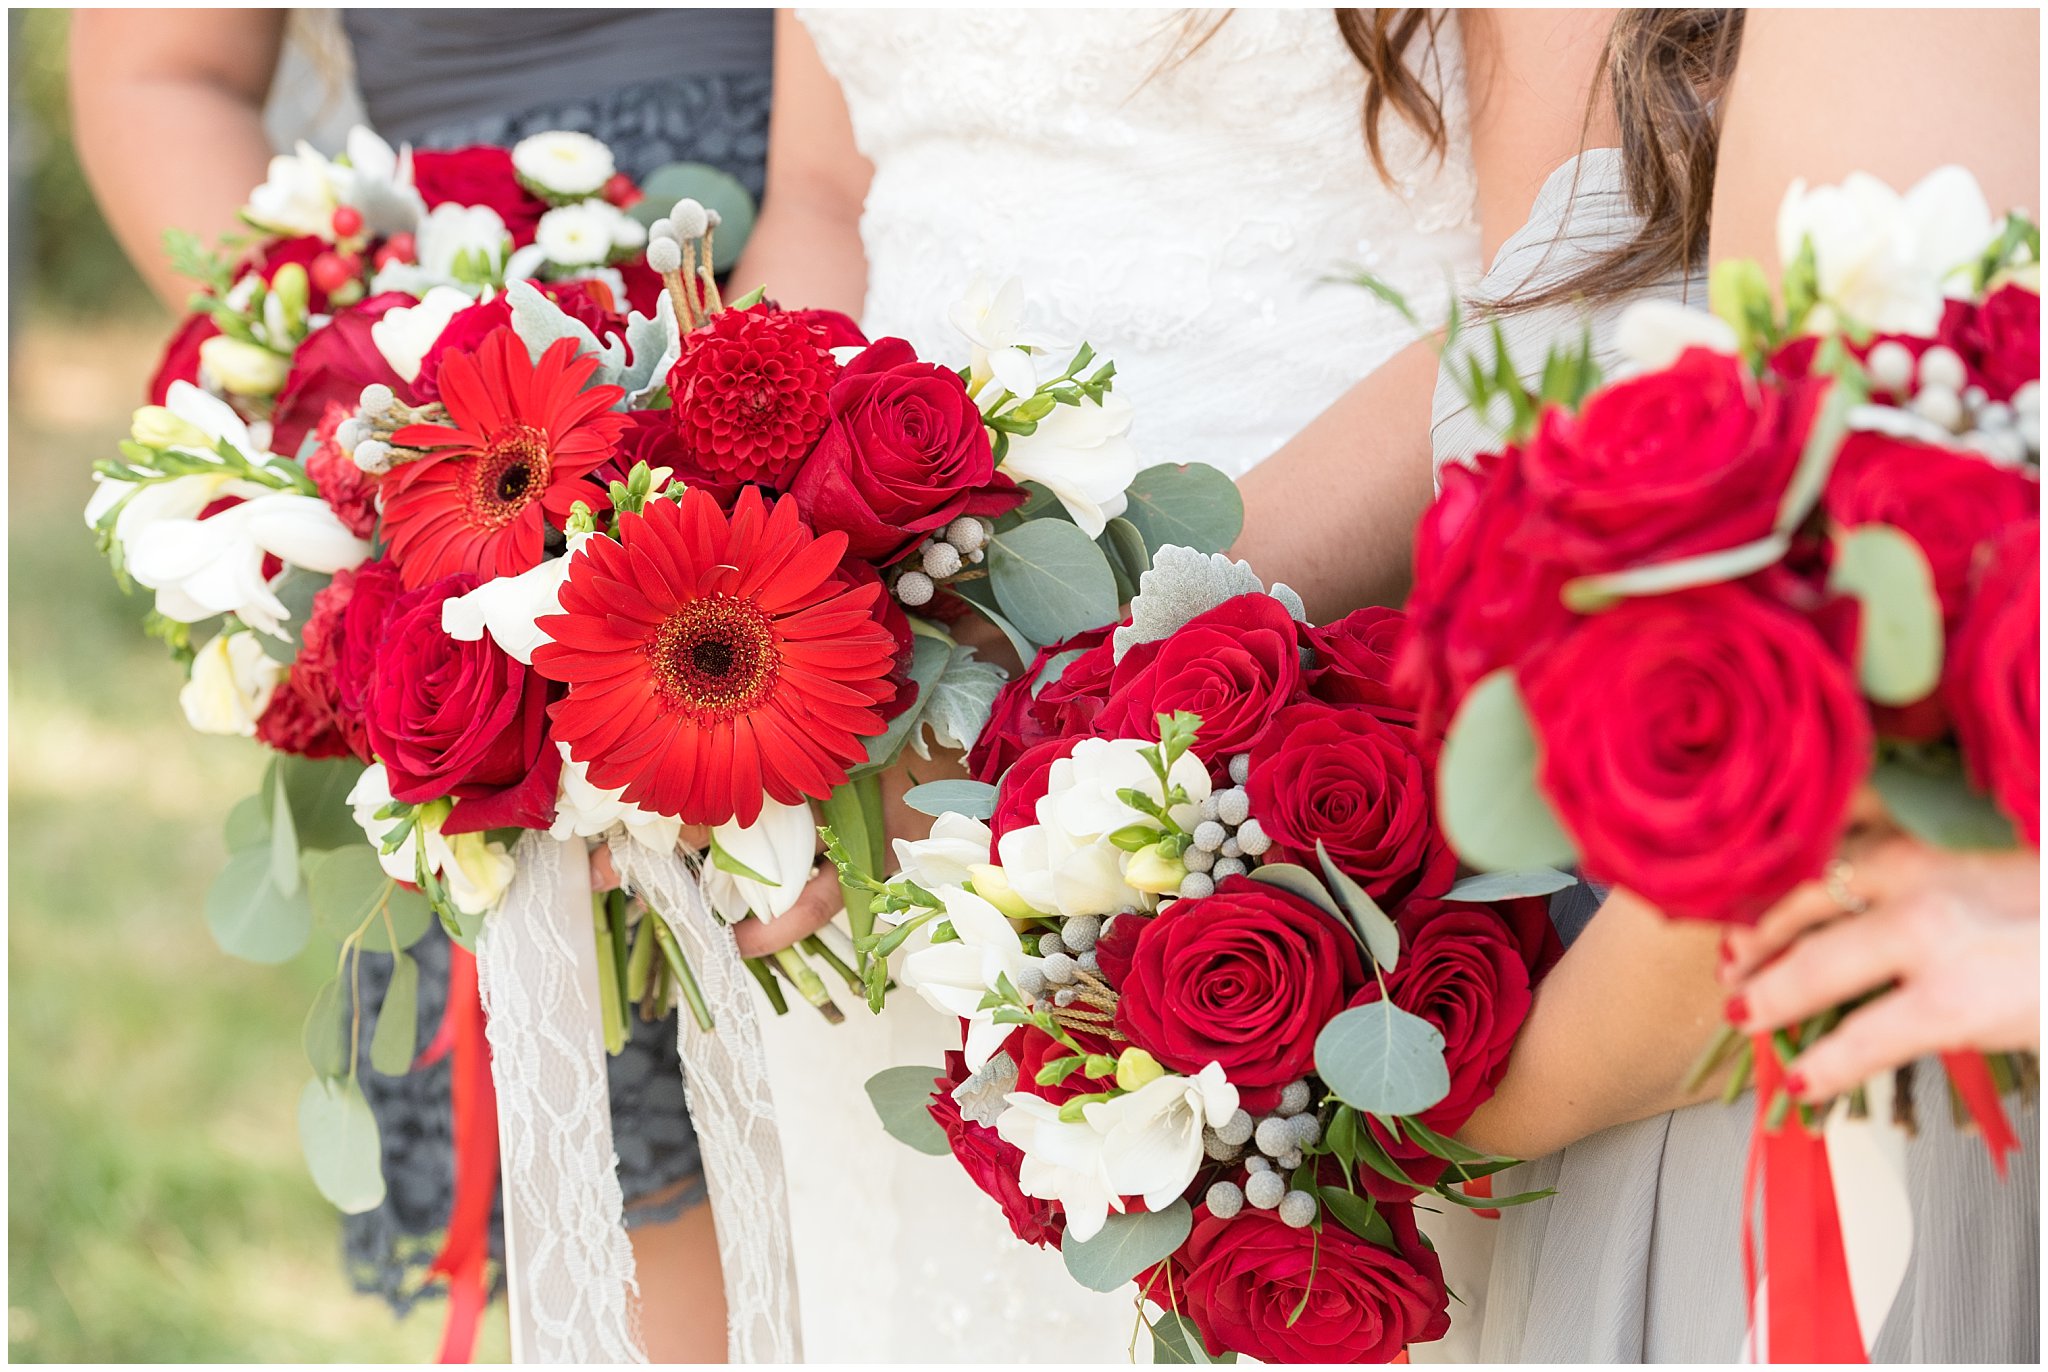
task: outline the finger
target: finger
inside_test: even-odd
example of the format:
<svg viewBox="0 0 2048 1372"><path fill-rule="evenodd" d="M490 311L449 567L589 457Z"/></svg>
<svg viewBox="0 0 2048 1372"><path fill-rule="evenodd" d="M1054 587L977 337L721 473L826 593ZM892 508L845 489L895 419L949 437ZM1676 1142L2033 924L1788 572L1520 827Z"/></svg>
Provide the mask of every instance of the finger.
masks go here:
<svg viewBox="0 0 2048 1372"><path fill-rule="evenodd" d="M620 883L608 845L598 844L591 848L589 854L590 881L593 891L605 892L617 889Z"/></svg>
<svg viewBox="0 0 2048 1372"><path fill-rule="evenodd" d="M1844 1093L1874 1075L1952 1046L1941 1016L1925 996L1909 986L1883 996L1847 1016L1842 1023L1798 1056L1787 1069L1787 1089L1801 1101L1823 1101Z"/></svg>
<svg viewBox="0 0 2048 1372"><path fill-rule="evenodd" d="M1861 915L1834 921L1797 940L1786 952L1737 985L1728 1016L1743 1028L1755 1033L1796 1023L1861 994L1890 984L1912 968L1914 948L1903 903L1891 900Z"/></svg>
<svg viewBox="0 0 2048 1372"><path fill-rule="evenodd" d="M764 956L792 946L830 922L842 907L843 900L836 873L826 870L812 877L791 907L773 920L765 922L750 917L734 927L735 941L742 955L748 957Z"/></svg>
<svg viewBox="0 0 2048 1372"><path fill-rule="evenodd" d="M1755 927L1730 929L1719 975L1724 986L1737 986L1802 935L1848 912L1821 881L1811 881L1800 884L1761 917Z"/></svg>

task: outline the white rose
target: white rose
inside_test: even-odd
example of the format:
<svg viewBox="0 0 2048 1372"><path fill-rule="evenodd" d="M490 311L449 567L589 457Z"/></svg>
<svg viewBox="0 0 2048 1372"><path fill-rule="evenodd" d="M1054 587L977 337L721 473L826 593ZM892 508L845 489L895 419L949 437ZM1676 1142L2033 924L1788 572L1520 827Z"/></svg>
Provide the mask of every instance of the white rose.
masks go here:
<svg viewBox="0 0 2048 1372"><path fill-rule="evenodd" d="M527 137L513 146L512 157L517 175L552 194L569 198L596 194L616 172L613 155L603 142L585 133L573 131L554 131Z"/></svg>
<svg viewBox="0 0 2048 1372"><path fill-rule="evenodd" d="M1106 1182L1103 1164L1104 1135L1088 1123L1062 1121L1059 1106L1029 1093L1017 1092L1005 1096L1007 1107L995 1122L998 1136L1020 1149L1024 1155L1019 1174L1019 1187L1026 1196L1059 1202L1065 1210L1068 1229L1076 1241L1086 1241L1101 1231L1110 1211L1125 1212L1121 1196Z"/></svg>
<svg viewBox="0 0 2048 1372"><path fill-rule="evenodd" d="M794 905L816 864L817 826L808 803L785 804L766 796L760 816L752 826L731 821L712 827L713 855L703 870L703 888L714 909L730 923L751 915L765 921L776 919ZM729 871L719 865L718 852L757 875L760 879Z"/></svg>
<svg viewBox="0 0 2048 1372"><path fill-rule="evenodd" d="M466 291L447 286L434 286L414 305L390 309L370 326L371 340L380 353L398 375L408 382L416 380L424 357L455 315L474 304L473 298Z"/></svg>
<svg viewBox="0 0 2048 1372"><path fill-rule="evenodd" d="M283 387L290 370L290 359L263 346L222 335L216 335L203 341L198 348L201 366L224 390L249 396L271 396Z"/></svg>
<svg viewBox="0 0 2048 1372"><path fill-rule="evenodd" d="M257 725L285 671L284 666L267 654L252 633L219 633L199 649L192 664L190 677L180 691L179 702L190 725L200 733L253 736Z"/></svg>
<svg viewBox="0 0 2048 1372"><path fill-rule="evenodd" d="M1001 912L983 898L954 885L935 890L957 938L943 943L925 943L903 959L902 981L935 1009L969 1022L964 1053L969 1070L979 1070L1016 1026L994 1022L992 1010L981 1008L982 999L1004 977L1014 987L1022 970L1040 961L1024 952L1021 938Z"/></svg>
<svg viewBox="0 0 2048 1372"><path fill-rule="evenodd" d="M1932 335L1939 325L1945 298L1967 291L1966 268L1990 245L1998 227L1973 176L1958 166L1934 170L1903 196L1873 176L1853 172L1839 185L1808 187L1803 180L1794 182L1782 203L1776 231L1781 262L1792 263L1808 240L1813 244L1820 299L1838 313L1875 332Z"/></svg>
<svg viewBox="0 0 2048 1372"><path fill-rule="evenodd" d="M1126 492L1139 470L1139 456L1127 437L1135 414L1129 402L1111 392L1100 404L1085 398L1079 406L1059 405L1038 423L1032 435L1011 435L1002 471L1018 482L1037 481L1059 499L1077 525L1092 538L1101 535L1108 519L1122 515L1127 505Z"/></svg>
<svg viewBox="0 0 2048 1372"><path fill-rule="evenodd" d="M567 744L556 744L565 759L558 790L556 816L550 831L553 838L564 840L573 837L602 838L621 825L637 841L660 852L672 852L679 842L681 825L678 819L648 811L623 800L623 788L609 790L595 786L588 778L588 765L574 760Z"/></svg>
<svg viewBox="0 0 2048 1372"><path fill-rule="evenodd" d="M616 221L625 218L616 208L603 201L587 201L551 209L544 214L537 225L534 242L550 262L563 267L600 266L612 255L617 237Z"/></svg>

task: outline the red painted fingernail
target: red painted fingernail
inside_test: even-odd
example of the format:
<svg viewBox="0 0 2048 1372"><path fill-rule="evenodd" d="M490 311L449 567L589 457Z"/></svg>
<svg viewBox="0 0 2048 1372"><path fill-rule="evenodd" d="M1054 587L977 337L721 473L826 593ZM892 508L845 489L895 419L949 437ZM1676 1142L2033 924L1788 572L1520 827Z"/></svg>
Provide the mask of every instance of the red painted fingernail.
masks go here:
<svg viewBox="0 0 2048 1372"><path fill-rule="evenodd" d="M1719 945L1719 959L1722 965L1726 965L1734 960L1735 954L1731 941L1724 936Z"/></svg>
<svg viewBox="0 0 2048 1372"><path fill-rule="evenodd" d="M1790 1096L1796 1099L1804 1098L1807 1091L1807 1083L1802 1073L1795 1071L1787 1074L1784 1080L1784 1088Z"/></svg>
<svg viewBox="0 0 2048 1372"><path fill-rule="evenodd" d="M1742 1025L1749 1017L1749 1009L1745 995L1738 994L1728 998L1724 1006L1724 1019L1732 1025Z"/></svg>

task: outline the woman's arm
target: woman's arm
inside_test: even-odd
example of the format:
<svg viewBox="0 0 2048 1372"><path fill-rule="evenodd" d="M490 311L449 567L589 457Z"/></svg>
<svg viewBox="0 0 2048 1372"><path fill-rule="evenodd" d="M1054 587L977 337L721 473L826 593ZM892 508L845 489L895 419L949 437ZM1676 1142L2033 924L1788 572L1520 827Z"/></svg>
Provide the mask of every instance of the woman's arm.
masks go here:
<svg viewBox="0 0 2048 1372"><path fill-rule="evenodd" d="M181 311L192 284L174 274L162 248L161 235L169 227L188 228L208 243L238 227L237 212L265 175L271 149L262 126L262 111L281 48L287 11L206 9L142 10L79 10L73 14L70 42L73 113L79 157L113 231L142 275L166 303Z"/></svg>
<svg viewBox="0 0 2048 1372"><path fill-rule="evenodd" d="M1795 177L1823 183L1861 169L1901 187L1960 155L1978 173L1993 204L2032 205L2038 197L2038 50L2034 16L1997 12L1802 12L1751 10L1722 135L1714 200L1712 250L1716 258L1757 258L1776 276L1775 219L1784 191ZM1610 899L1541 988L1500 1089L1460 1133L1472 1145L1521 1157L1537 1156L1611 1126L1687 1104L1711 1092L1712 1082L1689 1098L1681 1089L1687 1068L1722 1019L1714 928L1668 922L1634 900ZM1900 92L1931 92L1940 99L1901 98Z"/></svg>
<svg viewBox="0 0 2048 1372"><path fill-rule="evenodd" d="M836 309L858 319L864 305L867 269L858 226L873 167L857 151L847 110L837 82L824 65L806 29L789 10L781 10L775 18L774 96L762 213L733 278L740 291L763 285L773 299L791 307Z"/></svg>
<svg viewBox="0 0 2048 1372"><path fill-rule="evenodd" d="M1246 527L1232 552L1248 560L1268 580L1285 581L1303 594L1311 619L1326 622L1364 604L1398 604L1408 589L1412 529L1434 492L1429 422L1437 373L1434 340L1421 340L1405 349L1353 387L1284 447L1239 482L1246 502ZM1596 117L1587 125L1589 102L1614 10L1490 10L1460 12L1484 261L1524 222L1546 177L1588 142L1596 147L1614 139L1604 99L1591 101Z"/></svg>

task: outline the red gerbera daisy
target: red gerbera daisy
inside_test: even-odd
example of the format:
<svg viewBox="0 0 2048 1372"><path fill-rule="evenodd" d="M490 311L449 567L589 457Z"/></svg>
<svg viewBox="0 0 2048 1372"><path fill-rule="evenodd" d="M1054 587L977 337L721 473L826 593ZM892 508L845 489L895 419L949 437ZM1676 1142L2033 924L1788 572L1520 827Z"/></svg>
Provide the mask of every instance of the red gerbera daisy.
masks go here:
<svg viewBox="0 0 2048 1372"><path fill-rule="evenodd" d="M756 482L782 489L823 431L829 418L827 395L840 368L823 343L824 331L797 315L756 307L724 311L684 339L682 356L669 375L674 420L688 463L684 473L714 483Z"/></svg>
<svg viewBox="0 0 2048 1372"><path fill-rule="evenodd" d="M883 619L880 582L858 583L840 571L844 534L812 535L787 496L770 507L755 487L742 491L729 518L710 494L693 486L677 504L664 498L621 520L621 542L595 538L576 554L560 596L564 613L538 621L553 640L535 653L534 668L570 688L553 709L555 734L599 787L621 789L628 802L693 823L755 822L766 794L785 804L826 796L866 754L865 738L882 733L898 644Z"/></svg>
<svg viewBox="0 0 2048 1372"><path fill-rule="evenodd" d="M624 394L617 385L585 386L599 364L592 358L578 358L573 340L558 340L535 364L514 329L504 326L487 335L472 354L450 354L442 363L438 385L452 423L409 425L394 434L395 445L427 450L430 456L397 466L385 481L384 526L392 555L409 590L465 570L489 577L518 574L541 563L546 522L562 525L579 499L595 508L609 504L600 487L582 478L609 459L625 420L609 410Z"/></svg>

